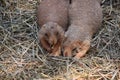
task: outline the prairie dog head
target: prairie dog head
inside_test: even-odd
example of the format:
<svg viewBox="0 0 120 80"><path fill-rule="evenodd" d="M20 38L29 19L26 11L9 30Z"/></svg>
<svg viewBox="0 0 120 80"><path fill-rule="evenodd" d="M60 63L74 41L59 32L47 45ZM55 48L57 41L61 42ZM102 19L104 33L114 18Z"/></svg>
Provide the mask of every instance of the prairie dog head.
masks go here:
<svg viewBox="0 0 120 80"><path fill-rule="evenodd" d="M59 40L63 40L64 36L64 31L61 26L56 23L52 22L47 22L49 23L44 24L41 28L39 32L39 38L42 45L47 51L51 52L52 49L54 49L55 43L56 45Z"/></svg>

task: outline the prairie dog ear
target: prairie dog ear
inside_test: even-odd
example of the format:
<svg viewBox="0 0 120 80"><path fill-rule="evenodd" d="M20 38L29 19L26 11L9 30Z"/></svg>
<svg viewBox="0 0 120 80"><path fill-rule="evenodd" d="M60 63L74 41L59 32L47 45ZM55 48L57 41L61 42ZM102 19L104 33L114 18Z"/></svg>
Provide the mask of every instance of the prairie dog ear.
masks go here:
<svg viewBox="0 0 120 80"><path fill-rule="evenodd" d="M67 35L65 31L64 36L64 41L68 40L67 39Z"/></svg>
<svg viewBox="0 0 120 80"><path fill-rule="evenodd" d="M40 29L45 29L47 25L48 24L43 24L45 25L42 25Z"/></svg>
<svg viewBox="0 0 120 80"><path fill-rule="evenodd" d="M64 33L64 29L62 28L63 27L57 24L57 30L61 31L60 32L60 33Z"/></svg>
<svg viewBox="0 0 120 80"><path fill-rule="evenodd" d="M66 31L64 35L65 35L66 38L68 36L68 32Z"/></svg>

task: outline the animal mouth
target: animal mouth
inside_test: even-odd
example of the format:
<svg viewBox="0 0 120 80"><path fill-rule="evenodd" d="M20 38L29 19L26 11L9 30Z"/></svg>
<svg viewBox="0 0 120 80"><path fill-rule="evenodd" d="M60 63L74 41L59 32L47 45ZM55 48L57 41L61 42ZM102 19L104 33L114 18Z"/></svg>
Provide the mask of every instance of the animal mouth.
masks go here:
<svg viewBox="0 0 120 80"><path fill-rule="evenodd" d="M50 46L52 50L54 49L54 45L52 43Z"/></svg>

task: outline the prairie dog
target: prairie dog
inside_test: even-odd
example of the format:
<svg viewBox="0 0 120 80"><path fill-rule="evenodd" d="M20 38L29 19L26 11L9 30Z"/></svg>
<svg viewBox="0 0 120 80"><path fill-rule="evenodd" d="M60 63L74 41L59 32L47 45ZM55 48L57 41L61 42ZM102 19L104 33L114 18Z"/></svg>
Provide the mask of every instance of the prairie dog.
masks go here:
<svg viewBox="0 0 120 80"><path fill-rule="evenodd" d="M65 34L66 38L63 44L63 55L66 56L72 56L72 52L75 48L77 52L76 53L75 58L79 59L79 58L84 56L89 49L90 47L90 43L93 35L100 27L102 20L102 10L100 6L100 1L96 0L72 0L72 2L69 9L70 26L68 28L67 32Z"/></svg>
<svg viewBox="0 0 120 80"><path fill-rule="evenodd" d="M40 25L39 37L42 47L47 50L47 51L51 53L52 56L58 56L60 53L60 48L64 37L64 33L67 28L68 22L68 12L69 0L45 0L41 1L41 2L37 9L37 16L39 27Z"/></svg>

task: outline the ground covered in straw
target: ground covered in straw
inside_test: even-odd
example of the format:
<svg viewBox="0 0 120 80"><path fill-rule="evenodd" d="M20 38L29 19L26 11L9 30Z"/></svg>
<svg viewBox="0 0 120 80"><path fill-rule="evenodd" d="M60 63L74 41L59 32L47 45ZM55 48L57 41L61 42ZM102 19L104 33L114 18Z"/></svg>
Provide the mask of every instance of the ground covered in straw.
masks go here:
<svg viewBox="0 0 120 80"><path fill-rule="evenodd" d="M85 57L79 60L69 59L71 58L59 57L48 57L46 53L41 47L39 44L38 37L37 38L39 28L36 22L36 7L40 1L41 0L0 0L0 80L120 80L120 1L118 0L103 0L101 5L103 9L104 16L103 23L101 29L97 32L93 38L91 46L91 48L88 53Z"/></svg>

